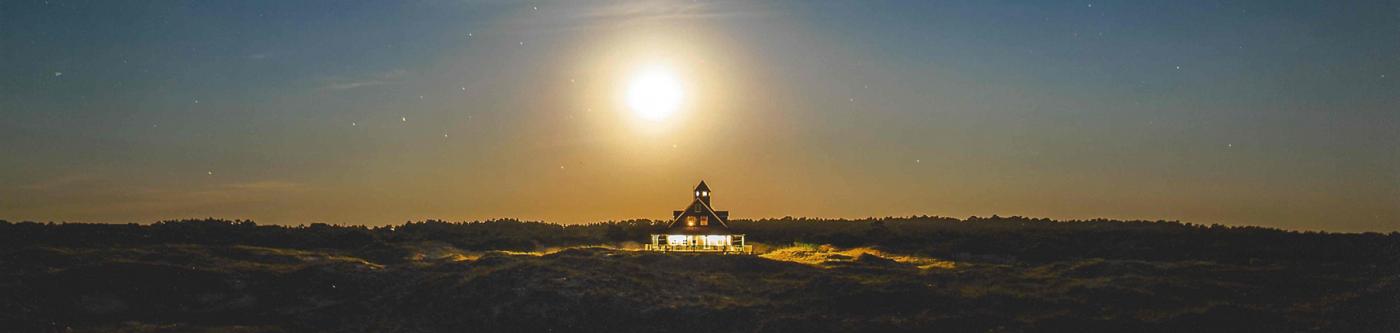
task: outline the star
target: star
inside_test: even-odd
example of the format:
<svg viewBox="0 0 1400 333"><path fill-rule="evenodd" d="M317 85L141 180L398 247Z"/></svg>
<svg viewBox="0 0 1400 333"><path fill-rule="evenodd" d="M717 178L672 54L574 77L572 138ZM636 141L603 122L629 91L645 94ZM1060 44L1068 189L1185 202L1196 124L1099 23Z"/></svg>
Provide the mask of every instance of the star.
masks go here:
<svg viewBox="0 0 1400 333"><path fill-rule="evenodd" d="M401 122L406 122L406 117L401 117Z"/></svg>
<svg viewBox="0 0 1400 333"><path fill-rule="evenodd" d="M921 163L921 160L920 159L916 159L916 163Z"/></svg>
<svg viewBox="0 0 1400 333"><path fill-rule="evenodd" d="M64 74L61 72L54 72L54 76L57 77L61 76Z"/></svg>
<svg viewBox="0 0 1400 333"><path fill-rule="evenodd" d="M532 10L538 10L538 7L536 6L532 6Z"/></svg>
<svg viewBox="0 0 1400 333"><path fill-rule="evenodd" d="M522 41L518 43L520 44L519 45L523 46L524 42Z"/></svg>
<svg viewBox="0 0 1400 333"><path fill-rule="evenodd" d="M463 92L464 91L466 90L464 86L460 88Z"/></svg>
<svg viewBox="0 0 1400 333"><path fill-rule="evenodd" d="M212 175L215 173L212 171L207 171L207 175Z"/></svg>
<svg viewBox="0 0 1400 333"><path fill-rule="evenodd" d="M357 123L356 122L352 122L352 127L355 126L357 126Z"/></svg>
<svg viewBox="0 0 1400 333"><path fill-rule="evenodd" d="M1181 66L1177 65L1179 66L1175 66L1176 71L1177 70L1180 70L1181 68Z"/></svg>
<svg viewBox="0 0 1400 333"><path fill-rule="evenodd" d="M445 138L448 138L448 134L444 133L446 134L443 134L444 139Z"/></svg>
<svg viewBox="0 0 1400 333"><path fill-rule="evenodd" d="M473 35L472 33L468 33L467 35L468 37L472 37Z"/></svg>
<svg viewBox="0 0 1400 333"><path fill-rule="evenodd" d="M198 104L199 102L198 98L197 100L196 98L194 101L195 104Z"/></svg>

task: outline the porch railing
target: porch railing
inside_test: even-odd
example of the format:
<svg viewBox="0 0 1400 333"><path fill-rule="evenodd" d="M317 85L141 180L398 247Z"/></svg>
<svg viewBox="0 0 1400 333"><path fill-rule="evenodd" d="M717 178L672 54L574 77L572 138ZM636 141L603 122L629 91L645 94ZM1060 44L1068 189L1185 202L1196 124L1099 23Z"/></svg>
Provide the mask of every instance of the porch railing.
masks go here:
<svg viewBox="0 0 1400 333"><path fill-rule="evenodd" d="M752 254L752 247L745 244L745 239L744 235L731 235L731 244L723 245L697 244L670 244L666 243L666 235L652 235L652 240L651 244L645 244L644 249L647 251L670 252L712 252L723 253Z"/></svg>

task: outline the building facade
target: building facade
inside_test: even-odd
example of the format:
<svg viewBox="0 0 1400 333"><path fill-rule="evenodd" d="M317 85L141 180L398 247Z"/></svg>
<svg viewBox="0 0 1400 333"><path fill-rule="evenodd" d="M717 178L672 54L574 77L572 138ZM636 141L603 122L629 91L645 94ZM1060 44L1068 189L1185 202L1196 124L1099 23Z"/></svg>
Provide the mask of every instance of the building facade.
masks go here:
<svg viewBox="0 0 1400 333"><path fill-rule="evenodd" d="M728 226L728 211L715 211L711 205L711 191L702 180L693 191L693 200L685 209L673 211L673 219L662 234L651 234L651 243L646 246L646 250L657 251L735 253L749 253L751 249L745 243L745 235L733 233Z"/></svg>

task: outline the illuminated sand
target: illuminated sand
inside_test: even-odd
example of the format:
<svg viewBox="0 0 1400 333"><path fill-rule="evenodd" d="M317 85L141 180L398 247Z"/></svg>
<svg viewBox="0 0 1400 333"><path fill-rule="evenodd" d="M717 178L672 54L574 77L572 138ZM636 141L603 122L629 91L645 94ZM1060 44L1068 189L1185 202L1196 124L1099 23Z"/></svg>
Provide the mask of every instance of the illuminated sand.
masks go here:
<svg viewBox="0 0 1400 333"><path fill-rule="evenodd" d="M532 251L470 251L439 241L374 242L344 250L208 244L46 245L6 248L0 255L0 317L0 326L30 331L126 332L205 331L311 332L371 331L376 332L664 331L811 332L838 331L1182 331L1204 327L1244 331L1284 331L1297 326L1324 327L1326 331L1352 331L1384 324L1385 314L1396 313L1397 279L1390 267L1339 264L1229 263L1192 260L1158 261L1091 258L1072 258L1042 262L1009 262L994 256L961 256L957 259L885 251L875 247L844 247L800 243L784 246L763 245L760 255L671 254L640 251L635 243L542 247Z"/></svg>

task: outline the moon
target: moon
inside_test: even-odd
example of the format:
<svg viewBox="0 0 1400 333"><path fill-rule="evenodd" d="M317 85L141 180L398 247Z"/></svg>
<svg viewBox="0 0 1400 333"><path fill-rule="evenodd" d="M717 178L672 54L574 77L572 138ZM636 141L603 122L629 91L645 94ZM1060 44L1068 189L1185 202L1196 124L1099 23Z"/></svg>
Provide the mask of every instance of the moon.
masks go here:
<svg viewBox="0 0 1400 333"><path fill-rule="evenodd" d="M683 89L679 79L669 69L662 67L650 67L642 70L631 78L626 94L627 103L637 117L650 121L661 121L667 119L678 110L681 105L683 97Z"/></svg>

